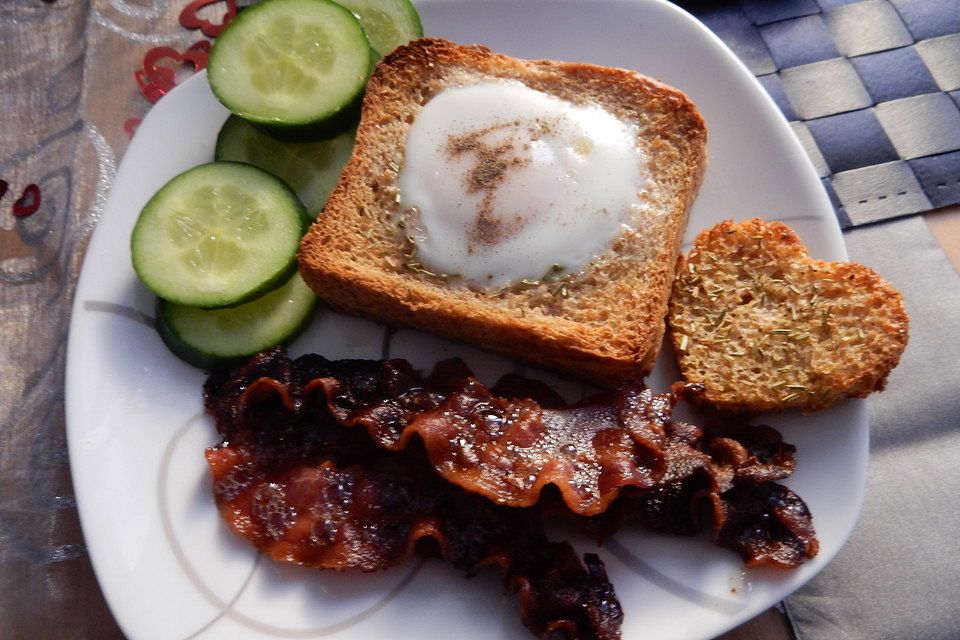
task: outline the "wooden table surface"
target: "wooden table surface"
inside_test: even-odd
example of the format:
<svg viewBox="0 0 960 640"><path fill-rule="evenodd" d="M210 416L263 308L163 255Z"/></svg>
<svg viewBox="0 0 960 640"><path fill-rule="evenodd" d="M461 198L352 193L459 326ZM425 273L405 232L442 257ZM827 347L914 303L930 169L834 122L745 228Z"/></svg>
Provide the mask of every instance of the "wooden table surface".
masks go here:
<svg viewBox="0 0 960 640"><path fill-rule="evenodd" d="M960 205L928 213L923 216L932 234L937 240L956 269L960 272Z"/></svg>

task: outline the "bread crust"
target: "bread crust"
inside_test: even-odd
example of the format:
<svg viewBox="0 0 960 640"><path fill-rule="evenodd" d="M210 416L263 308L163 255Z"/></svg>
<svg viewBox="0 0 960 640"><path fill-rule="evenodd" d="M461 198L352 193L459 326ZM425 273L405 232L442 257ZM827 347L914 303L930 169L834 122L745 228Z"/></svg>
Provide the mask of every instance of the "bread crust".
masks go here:
<svg viewBox="0 0 960 640"><path fill-rule="evenodd" d="M517 59L495 53L482 46L465 46L427 37L395 50L379 64L368 84L354 152L325 208L302 241L298 262L305 281L335 309L393 325L405 325L486 348L535 365L552 368L598 384L617 385L646 375L652 367L663 338L666 308L683 230L706 165L706 127L696 107L679 91L634 72L579 63ZM637 127L649 177L644 216L637 227L618 236L609 253L571 280L561 296L547 282L523 291L478 291L408 269L396 221L396 181L408 129L425 102L443 88L499 78L517 80L529 87L575 103L595 103Z"/></svg>
<svg viewBox="0 0 960 640"><path fill-rule="evenodd" d="M670 309L671 338L684 379L707 387L698 399L725 411L750 413L795 408L811 411L826 408L848 397L862 397L883 389L889 373L898 363L908 339L909 320L901 294L874 271L858 263L821 261L810 257L796 233L783 223L753 219L738 223L728 220L699 234L687 256L680 256Z"/></svg>

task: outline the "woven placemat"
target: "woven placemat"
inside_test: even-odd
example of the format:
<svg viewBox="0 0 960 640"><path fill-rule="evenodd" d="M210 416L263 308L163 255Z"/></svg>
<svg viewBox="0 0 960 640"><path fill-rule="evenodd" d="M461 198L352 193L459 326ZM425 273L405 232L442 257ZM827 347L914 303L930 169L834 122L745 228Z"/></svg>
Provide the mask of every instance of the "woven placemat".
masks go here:
<svg viewBox="0 0 960 640"><path fill-rule="evenodd" d="M856 226L960 203L960 0L741 0L720 2L677 2L708 26L739 56L776 102L810 156L833 203L842 227Z"/></svg>

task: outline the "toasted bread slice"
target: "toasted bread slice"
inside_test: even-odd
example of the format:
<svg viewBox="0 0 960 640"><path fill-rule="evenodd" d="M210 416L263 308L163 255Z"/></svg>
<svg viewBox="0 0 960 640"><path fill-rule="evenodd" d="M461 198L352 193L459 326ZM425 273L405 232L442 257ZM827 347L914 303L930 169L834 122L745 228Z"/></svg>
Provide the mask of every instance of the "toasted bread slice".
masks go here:
<svg viewBox="0 0 960 640"><path fill-rule="evenodd" d="M619 384L649 373L663 338L666 309L682 234L706 164L706 129L699 112L683 93L635 72L584 64L510 58L479 46L463 46L428 37L399 48L381 62L368 83L355 150L325 208L302 242L299 258L301 273L308 284L335 309L394 325L405 325L486 348L533 364L553 368L599 384ZM444 88L508 79L575 104L596 103L621 120L637 126L641 168L650 175L635 226L619 234L605 254L592 262L583 272L559 282L541 282L499 291L480 291L411 266L397 221L398 179L408 131L425 103Z"/></svg>
<svg viewBox="0 0 960 640"><path fill-rule="evenodd" d="M726 411L755 412L800 407L808 411L822 409L848 397L864 397L883 388L889 372L897 365L908 339L908 318L900 293L864 265L846 262L826 262L809 257L797 235L785 224L754 219L736 224L729 220L700 233L688 255L680 258L669 315L672 341L684 379L705 385L706 391L699 399Z"/></svg>

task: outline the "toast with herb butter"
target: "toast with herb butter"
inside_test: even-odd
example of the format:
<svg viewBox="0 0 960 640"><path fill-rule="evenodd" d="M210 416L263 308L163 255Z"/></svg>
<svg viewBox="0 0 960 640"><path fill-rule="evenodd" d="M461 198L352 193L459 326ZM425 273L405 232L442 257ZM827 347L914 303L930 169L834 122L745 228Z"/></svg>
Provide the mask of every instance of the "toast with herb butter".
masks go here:
<svg viewBox="0 0 960 640"><path fill-rule="evenodd" d="M482 46L464 46L428 37L399 48L379 63L368 84L354 151L325 207L302 241L298 260L304 280L335 309L393 325L409 326L492 350L531 364L551 368L602 385L616 385L646 375L652 367L663 338L667 305L681 238L706 164L706 128L698 110L682 92L632 71L578 63L518 59L495 53ZM603 251L575 272L547 273L489 289L421 265L411 247L398 181L404 163L407 136L426 104L446 89L488 82L505 82L526 87L573 105L596 105L632 129L638 171L645 176L636 207Z"/></svg>
<svg viewBox="0 0 960 640"><path fill-rule="evenodd" d="M908 318L900 293L864 265L846 262L827 262L809 257L798 236L786 224L752 219L738 224L728 220L699 234L687 256L681 258L670 304L671 336L683 377L689 382L705 384L706 391L697 399L727 411L756 412L791 408L822 409L848 397L863 397L884 387L889 372L896 366L907 343Z"/></svg>

